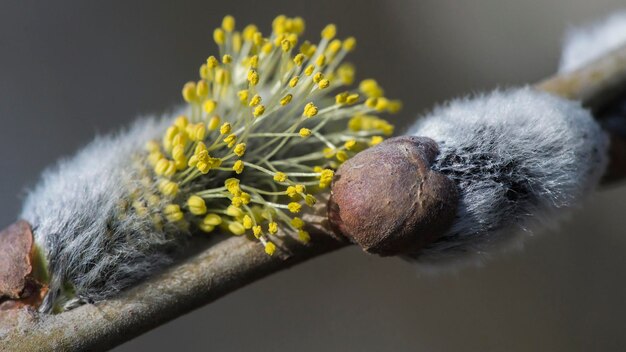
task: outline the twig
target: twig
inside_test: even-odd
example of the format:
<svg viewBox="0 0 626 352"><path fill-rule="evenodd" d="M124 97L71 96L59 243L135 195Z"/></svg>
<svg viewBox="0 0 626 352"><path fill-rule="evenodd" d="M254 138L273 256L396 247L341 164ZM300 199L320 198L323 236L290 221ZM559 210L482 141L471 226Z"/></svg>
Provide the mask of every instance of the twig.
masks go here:
<svg viewBox="0 0 626 352"><path fill-rule="evenodd" d="M253 242L241 237L229 238L209 248L186 261L126 292L115 299L92 305L88 304L58 315L40 315L23 309L12 311L0 323L0 351L58 350L104 350L114 347L166 322L212 301L265 276L311 258L345 246L347 242L334 236L328 226L325 217L325 204L320 204L308 221L317 225L311 230L312 240L308 246L290 244L286 240L283 250L289 253L289 258L269 257ZM587 106L598 107L600 97L610 96L626 78L626 46L578 71L550 78L540 83L536 87L568 98L581 100Z"/></svg>

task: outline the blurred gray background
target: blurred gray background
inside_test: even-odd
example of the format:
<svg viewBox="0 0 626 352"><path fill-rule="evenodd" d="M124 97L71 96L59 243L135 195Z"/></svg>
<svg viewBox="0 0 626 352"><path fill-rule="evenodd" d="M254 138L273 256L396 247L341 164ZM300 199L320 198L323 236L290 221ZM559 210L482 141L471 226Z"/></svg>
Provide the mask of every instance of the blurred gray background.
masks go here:
<svg viewBox="0 0 626 352"><path fill-rule="evenodd" d="M482 90L537 81L556 70L562 34L567 27L596 19L624 6L623 0L429 1L221 1L63 1L45 2L2 0L0 10L0 225L7 225L16 219L27 187L33 186L43 168L89 142L95 134L114 131L141 114L158 113L179 102L180 88L185 81L195 78L201 61L216 50L210 35L226 13L235 15L239 25L254 21L266 32L275 14L302 15L307 21L307 36L316 37L326 22L338 23L340 36L355 35L358 39L358 49L349 59L357 64L359 77L377 77L390 96L403 99L406 108L395 123L405 127L414 116L451 97ZM524 251L496 257L483 268L470 268L451 275L418 277L413 267L402 261L364 255L354 248L324 256L256 283L119 347L116 351L246 351L617 351L626 349L626 272L625 187L603 190L557 232L543 234L528 242Z"/></svg>

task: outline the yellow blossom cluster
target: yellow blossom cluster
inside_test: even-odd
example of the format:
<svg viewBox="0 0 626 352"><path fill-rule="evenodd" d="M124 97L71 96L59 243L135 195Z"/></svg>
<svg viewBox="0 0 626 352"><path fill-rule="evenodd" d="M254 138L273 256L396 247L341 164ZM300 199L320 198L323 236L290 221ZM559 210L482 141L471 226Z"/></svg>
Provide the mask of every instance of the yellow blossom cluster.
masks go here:
<svg viewBox="0 0 626 352"><path fill-rule="evenodd" d="M401 107L400 102L384 98L384 91L374 79L360 81L357 91L345 89L355 82L355 67L342 61L356 46L355 38L338 39L335 25L327 25L321 32L320 42L313 43L301 38L305 28L305 21L298 17L291 18L280 15L273 21L271 34L265 36L253 23L238 31L233 16L226 16L220 27L214 30L213 37L220 55L209 56L199 69L199 80L187 82L182 89L182 97L188 105L185 113L174 120L164 133L162 139L147 143L145 163L157 180L160 213L167 223L208 233L218 229L237 235L248 235L262 244L269 255L274 254L281 236L291 233L305 243L311 239L301 215L305 207L313 207L317 200L315 194L329 187L333 181L334 169L356 153L381 141L393 133L393 125L374 114L397 112Z"/></svg>

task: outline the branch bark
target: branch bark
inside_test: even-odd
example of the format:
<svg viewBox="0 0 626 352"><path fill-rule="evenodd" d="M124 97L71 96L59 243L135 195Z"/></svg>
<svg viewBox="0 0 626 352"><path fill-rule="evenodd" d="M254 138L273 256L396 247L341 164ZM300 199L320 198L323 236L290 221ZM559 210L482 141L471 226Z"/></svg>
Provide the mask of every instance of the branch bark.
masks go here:
<svg viewBox="0 0 626 352"><path fill-rule="evenodd" d="M25 309L6 311L0 325L0 351L63 350L91 351L104 350L114 347L164 323L212 301L265 276L284 269L313 257L338 249L349 244L346 240L336 237L329 228L325 212L325 204L319 204L314 214L309 214L307 221L316 225L310 230L312 237L311 245L295 245L287 237L280 252L288 253L288 257L269 257L253 242L243 237L234 237L223 240L180 264L122 294L118 298L95 304L84 305L73 310L57 315L41 315ZM611 53L580 70L550 78L539 83L534 87L571 99L581 100L584 105L595 108L602 104L605 97L609 97L621 87L626 79L626 47Z"/></svg>

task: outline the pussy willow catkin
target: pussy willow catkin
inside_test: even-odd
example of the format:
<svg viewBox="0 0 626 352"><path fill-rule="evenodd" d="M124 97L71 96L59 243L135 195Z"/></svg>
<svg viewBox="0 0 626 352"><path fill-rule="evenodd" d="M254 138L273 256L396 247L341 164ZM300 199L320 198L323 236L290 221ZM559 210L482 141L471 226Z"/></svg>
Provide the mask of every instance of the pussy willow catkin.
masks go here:
<svg viewBox="0 0 626 352"><path fill-rule="evenodd" d="M275 239L289 232L305 243L310 240L299 212L316 203L315 194L326 190L333 178L334 169L357 152L379 143L393 132L393 126L375 114L398 112L400 102L386 99L382 88L372 79L361 80L357 91L344 90L355 81L355 67L341 61L357 45L354 38L336 39L336 26L325 26L318 44L300 40L306 23L300 18L276 17L270 36L264 36L255 25L248 25L241 31L236 30L234 17L226 16L212 35L219 48L219 55L209 57L200 68L200 79L183 85L182 96L187 105L172 117L141 120L124 133L98 139L72 158L45 172L41 182L28 197L22 216L33 225L36 242L45 255L49 277L49 291L41 308L45 312L65 310L76 304L104 299L148 276L171 261L171 255L183 244L190 233L222 231L238 236L247 235L270 256L276 252Z"/></svg>

